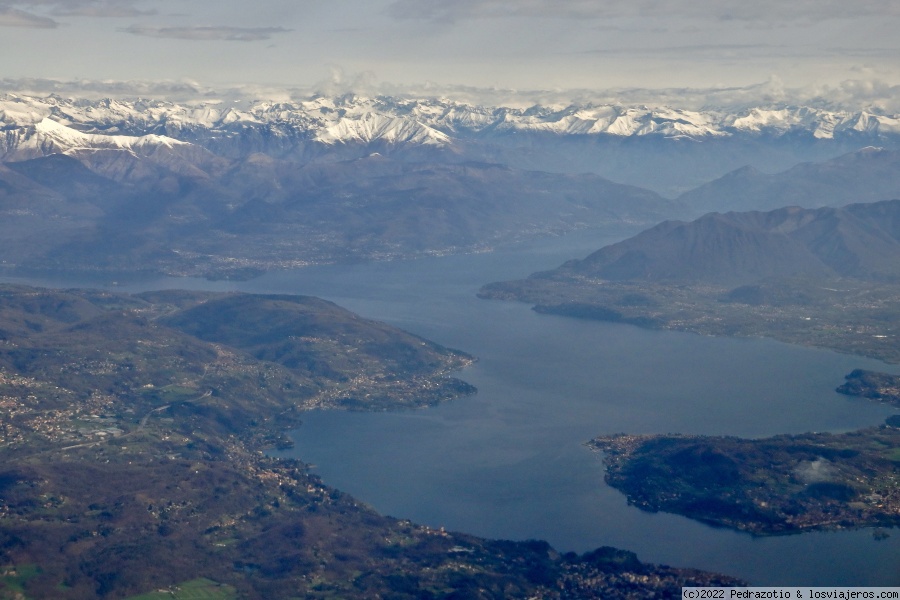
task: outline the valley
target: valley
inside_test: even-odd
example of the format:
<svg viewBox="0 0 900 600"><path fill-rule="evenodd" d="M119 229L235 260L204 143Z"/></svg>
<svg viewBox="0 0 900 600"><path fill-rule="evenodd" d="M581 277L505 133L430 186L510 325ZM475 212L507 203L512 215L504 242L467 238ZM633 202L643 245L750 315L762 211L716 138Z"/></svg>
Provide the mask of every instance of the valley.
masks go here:
<svg viewBox="0 0 900 600"><path fill-rule="evenodd" d="M247 279L267 271L319 264L491 251L496 246L542 236L622 222L650 223L672 213L671 202L647 190L613 183L593 175L570 175L522 171L495 164L467 163L459 165L408 163L377 156L324 165L306 165L253 156L213 169L205 164L181 174L128 152L113 151L112 164L129 163L123 176L105 172L94 153L87 167L74 156L57 154L8 164L0 174L0 210L4 213L2 249L8 267L25 271L116 272L154 272L174 276ZM147 179L128 180L136 172L148 169Z"/></svg>
<svg viewBox="0 0 900 600"><path fill-rule="evenodd" d="M0 519L0 597L123 597L182 586L242 597L624 597L674 594L681 585L848 580L850 570L825 573L815 561L852 546L871 561L859 576L880 584L896 561L891 539L817 538L806 563L785 567L788 543L768 553L684 520L649 520L606 491L581 453L585 438L607 455L607 481L643 511L666 511L756 535L896 525L895 419L879 429L885 407L852 405L828 386L790 383L774 357L825 380L842 361L763 342L764 352L685 341L671 331L774 340L847 353L865 367L850 393L890 400L894 381L878 361L900 362L896 161L896 116L803 108L696 111L598 104L517 109L387 97L319 96L283 103L192 104L6 96L0 97L0 257L5 274L53 280L56 275L136 286L160 276L204 278L196 285L225 291L51 289L8 285L0 289ZM473 297L485 282L558 265L570 238L584 251L650 225L649 230L555 269L481 288L480 297L529 302L537 313L582 318L569 324ZM310 292L456 347L478 349L477 357L356 315ZM776 208L786 196L803 205L763 212L708 214L693 222L667 221L715 210ZM734 463L725 489L703 487L702 477ZM730 389L737 399L723 407L708 389ZM808 426L837 431L852 422L856 433L803 434ZM797 479L805 467L828 474L827 481ZM748 385L749 365L755 365L764 383ZM676 498L659 491L673 481L680 487ZM751 559L728 561L727 547ZM617 323L654 330L624 333Z"/></svg>
<svg viewBox="0 0 900 600"><path fill-rule="evenodd" d="M0 600L671 600L692 588L748 593L900 588L900 36L898 3L521 0L398 0L173 2L169 0L0 0Z"/></svg>
<svg viewBox="0 0 900 600"><path fill-rule="evenodd" d="M479 106L428 99L314 96L283 103L242 100L229 105L138 100L98 100L4 94L0 99L0 247L4 268L26 272L147 273L216 279L248 279L271 270L368 260L386 260L489 251L525 240L611 225L648 226L665 219L690 217L708 210L772 208L785 196L807 207L892 198L898 193L893 176L898 141L896 117L859 112L763 108L700 111L595 104L523 109Z"/></svg>

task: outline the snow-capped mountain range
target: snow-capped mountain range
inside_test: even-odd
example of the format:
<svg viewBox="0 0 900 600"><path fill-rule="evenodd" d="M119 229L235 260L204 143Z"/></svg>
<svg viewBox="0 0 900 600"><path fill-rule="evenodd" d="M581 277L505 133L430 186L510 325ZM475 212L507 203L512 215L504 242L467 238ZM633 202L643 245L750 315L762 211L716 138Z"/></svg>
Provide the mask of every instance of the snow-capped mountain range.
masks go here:
<svg viewBox="0 0 900 600"><path fill-rule="evenodd" d="M172 149L177 146L190 146L190 144L169 137L152 134L139 136L125 135L109 135L93 133L84 133L45 116L39 121L24 127L11 127L9 123L4 123L6 129L4 133L7 150L13 152L17 158L30 158L57 153L70 153L77 150L126 150L139 155L160 147Z"/></svg>
<svg viewBox="0 0 900 600"><path fill-rule="evenodd" d="M678 108L588 103L520 108L506 106L492 107L441 99L318 95L290 102L202 100L178 103L159 100L87 99L7 94L0 96L0 161L9 162L60 153L76 157L94 171L121 181L152 178L155 165L181 173L218 174L232 162L260 155L298 165L360 159L376 153L406 162L493 163L526 170L562 173L593 173L616 182L644 187L672 198L738 168L750 166L764 172L779 172L804 162L828 160L870 145L900 151L900 115L804 106L763 106L738 110L687 110ZM142 166L137 170L125 155L140 159Z"/></svg>
<svg viewBox="0 0 900 600"><path fill-rule="evenodd" d="M761 203L760 197L787 205L801 202L816 206L846 200L894 198L897 191L896 158L900 143L900 115L842 112L810 107L761 107L737 112L609 105L486 107L442 100L322 95L295 102L168 102L153 100L95 100L11 95L0 96L0 255L6 263L40 269L149 270L179 275L228 276L302 264L483 250L516 240L611 224L630 227L688 215L700 208ZM774 176L801 163L817 164ZM864 146L879 146L885 150L860 152ZM692 197L683 193L704 184Z"/></svg>
<svg viewBox="0 0 900 600"><path fill-rule="evenodd" d="M226 104L216 101L181 104L151 100L111 100L89 101L54 96L40 97L0 95L0 155L67 150L66 146L89 147L117 145L134 150L135 146L162 144L170 147L180 141L216 146L216 140L256 133L328 145L385 143L395 145L447 147L460 140L492 134L519 133L618 137L649 137L701 140L745 135L778 137L796 133L820 140L857 136L874 139L900 136L900 115L883 115L866 112L844 112L805 107L759 107L736 113L712 110L698 111L640 106L584 105L527 108L485 107L432 99L367 98L354 96L316 97L291 103L263 102Z"/></svg>

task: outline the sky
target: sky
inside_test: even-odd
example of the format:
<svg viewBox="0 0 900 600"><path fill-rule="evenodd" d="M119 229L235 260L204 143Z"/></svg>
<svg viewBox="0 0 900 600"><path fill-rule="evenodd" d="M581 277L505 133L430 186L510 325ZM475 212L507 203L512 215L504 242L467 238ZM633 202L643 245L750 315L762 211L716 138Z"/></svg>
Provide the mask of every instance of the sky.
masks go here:
<svg viewBox="0 0 900 600"><path fill-rule="evenodd" d="M143 0L0 0L0 78L9 89L17 81L54 80L76 83L147 82L207 87L256 86L260 89L301 88L325 91L358 90L434 90L442 95L477 90L540 91L564 94L573 90L685 90L746 90L773 98L790 90L852 102L888 102L897 95L900 76L900 7L897 0L578 0ZM164 95L166 84L152 88Z"/></svg>

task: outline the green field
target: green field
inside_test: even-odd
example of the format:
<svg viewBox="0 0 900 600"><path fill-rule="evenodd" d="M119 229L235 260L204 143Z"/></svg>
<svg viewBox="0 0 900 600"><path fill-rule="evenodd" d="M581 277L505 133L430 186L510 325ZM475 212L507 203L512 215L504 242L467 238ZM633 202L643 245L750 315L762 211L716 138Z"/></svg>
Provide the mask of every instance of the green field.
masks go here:
<svg viewBox="0 0 900 600"><path fill-rule="evenodd" d="M23 598L24 584L30 579L36 576L41 572L40 568L35 565L25 565L17 567L14 571L7 574L0 575L0 599L15 598Z"/></svg>
<svg viewBox="0 0 900 600"><path fill-rule="evenodd" d="M168 589L152 592L131 597L127 600L232 600L237 598L236 590L232 587L203 578L199 578L179 584Z"/></svg>

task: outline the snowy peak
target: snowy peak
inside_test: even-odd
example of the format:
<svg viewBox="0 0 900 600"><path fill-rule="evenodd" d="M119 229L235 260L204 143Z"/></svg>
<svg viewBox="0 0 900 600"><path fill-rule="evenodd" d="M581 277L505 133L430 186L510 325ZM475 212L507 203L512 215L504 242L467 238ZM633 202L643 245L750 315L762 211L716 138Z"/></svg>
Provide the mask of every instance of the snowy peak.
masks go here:
<svg viewBox="0 0 900 600"><path fill-rule="evenodd" d="M181 104L155 100L83 100L55 96L33 97L8 94L0 97L0 158L93 148L117 148L145 154L152 148L174 149L179 143L190 143L229 158L240 158L257 151L277 157L309 157L341 146L379 152L396 148L448 148L465 141L499 135L516 134L621 138L642 137L701 141L724 138L803 136L817 140L849 139L871 143L900 135L900 115L882 115L871 112L831 111L819 108L785 106L752 108L738 112L590 103L525 108L480 106L442 99L318 95L290 102L202 100Z"/></svg>
<svg viewBox="0 0 900 600"><path fill-rule="evenodd" d="M168 137L150 134L141 136L103 135L83 133L47 117L42 118L32 125L0 132L0 149L6 147L6 152L0 152L0 157L7 159L21 159L57 153L70 153L86 150L108 149L117 150L126 150L136 154L146 155L161 149L172 149L176 147L188 147L192 145Z"/></svg>
<svg viewBox="0 0 900 600"><path fill-rule="evenodd" d="M382 114L366 113L360 117L352 118L342 118L333 124L316 133L315 139L326 144L355 142L370 143L377 141L382 141L393 144L408 144L442 146L450 143L451 139L448 135L413 120L386 116Z"/></svg>
<svg viewBox="0 0 900 600"><path fill-rule="evenodd" d="M818 139L832 139L846 132L865 133L873 136L884 135L900 135L900 115L876 115L863 111L854 113L844 112L834 112L805 107L791 107L776 109L753 108L731 118L729 126L736 131L759 133L787 134L793 132L808 132Z"/></svg>
<svg viewBox="0 0 900 600"><path fill-rule="evenodd" d="M164 136L150 134L142 136L109 135L87 134L61 124L49 118L44 118L34 126L36 136L53 141L67 150L82 148L98 148L129 149L162 146L168 148L172 148L176 146L189 146L190 144Z"/></svg>
<svg viewBox="0 0 900 600"><path fill-rule="evenodd" d="M524 111L512 111L504 109L502 122L498 124L498 128L520 131L536 131L572 135L608 135L621 137L653 135L663 137L698 137L727 135L719 126L714 114L668 108L652 109L645 107L630 107L610 105L574 105L558 110L550 110L537 107Z"/></svg>
<svg viewBox="0 0 900 600"><path fill-rule="evenodd" d="M59 123L86 133L105 134L167 132L174 138L179 131L201 128L215 130L264 125L304 132L326 143L382 140L417 143L448 143L456 134L469 134L489 130L506 130L596 135L633 136L653 135L668 137L733 135L737 133L778 134L805 131L819 138L827 138L848 131L882 134L900 134L900 115L877 115L870 112L831 111L807 107L757 107L734 113L715 109L696 111L667 107L580 104L561 107L536 106L525 109L506 107L486 107L439 99L370 98L348 95L335 97L315 96L295 102L258 101L231 106L221 101L208 101L185 104L143 100L113 100L87 101L50 96L42 98L8 95L0 97L0 120L6 127L33 125L48 117Z"/></svg>

